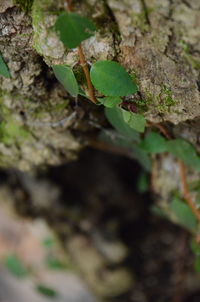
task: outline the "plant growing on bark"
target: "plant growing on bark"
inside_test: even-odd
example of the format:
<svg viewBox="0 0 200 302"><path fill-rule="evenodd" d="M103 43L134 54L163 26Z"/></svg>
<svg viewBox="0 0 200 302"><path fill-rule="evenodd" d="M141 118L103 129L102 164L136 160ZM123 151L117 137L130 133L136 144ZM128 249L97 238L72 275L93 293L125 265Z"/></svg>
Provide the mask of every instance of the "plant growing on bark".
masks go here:
<svg viewBox="0 0 200 302"><path fill-rule="evenodd" d="M143 132L146 124L145 118L140 114L129 111L123 109L123 101L122 97L125 97L135 93L138 91L137 85L133 81L127 71L118 62L110 61L99 61L93 64L89 72L89 70L81 44L82 41L94 35L96 28L92 21L73 12L65 12L60 14L56 22L55 27L60 36L60 38L64 45L69 48L74 48L78 47L80 62L83 68L87 80L88 90L88 96L93 103L103 105L108 108L112 108L117 107L121 110L124 123L129 124L134 129L140 132ZM80 90L75 76L71 67L62 65L54 65L53 69L56 77L73 97L77 97L81 90ZM95 97L95 88L101 95L101 97ZM87 95L86 91L84 95Z"/></svg>
<svg viewBox="0 0 200 302"><path fill-rule="evenodd" d="M170 206L174 213L178 222L186 227L194 234L197 230L198 221L200 221L200 213L190 195L189 188L186 177L186 165L191 167L200 171L200 157L192 145L183 139L174 139L162 125L150 123L147 123L144 116L138 112L139 108L133 101L127 102L125 98L138 92L138 87L124 68L118 62L112 61L96 61L89 69L81 43L95 34L96 28L92 21L73 12L71 1L67 3L68 10L59 15L55 25L56 30L60 36L60 38L64 45L69 48L78 48L79 57L80 63L84 71L87 82L87 92L83 93L77 81L72 68L68 66L60 65L54 65L53 68L55 75L71 95L76 98L80 94L89 98L93 103L104 106L106 116L115 129L120 133L120 137L116 143L127 146L138 154L138 159L150 169L148 154L157 154L163 152L169 152L179 159L179 163L181 175L181 180L183 188L183 199L177 197L173 199ZM156 132L150 132L142 138L136 132L143 133L147 124L150 127L157 128L164 136ZM95 96L98 92L98 97Z"/></svg>
<svg viewBox="0 0 200 302"><path fill-rule="evenodd" d="M146 121L138 104L128 99L128 96L137 93L138 89L137 85L126 71L118 62L110 61L97 61L89 68L81 43L95 34L96 26L88 19L73 12L73 8L70 1L68 1L68 11L62 13L58 18L55 27L64 45L68 48L77 48L79 56L80 63L84 71L87 82L87 88L85 93L81 88L71 67L64 65L56 65L52 66L56 77L70 94L76 99L79 94L85 96L97 105L103 105L105 108L105 114L110 122L119 134L116 140L116 143L129 148L149 172L151 167L150 155L165 152L169 152L179 159L179 163L181 174L181 179L183 190L183 196L175 196L170 205L178 221L189 229L193 233L197 232L197 223L200 219L200 215L196 201L192 200L186 177L186 165L191 167L200 171L200 158L193 146L183 139L174 139L162 125L150 123ZM171 92L167 87L163 86L163 93L167 101L166 106L168 107L172 105L174 101ZM0 73L5 77L10 77L10 72L2 57L0 57ZM149 132L142 137L140 135L145 129L146 125L152 128L157 128L162 135L157 132ZM14 131L9 131L12 135Z"/></svg>

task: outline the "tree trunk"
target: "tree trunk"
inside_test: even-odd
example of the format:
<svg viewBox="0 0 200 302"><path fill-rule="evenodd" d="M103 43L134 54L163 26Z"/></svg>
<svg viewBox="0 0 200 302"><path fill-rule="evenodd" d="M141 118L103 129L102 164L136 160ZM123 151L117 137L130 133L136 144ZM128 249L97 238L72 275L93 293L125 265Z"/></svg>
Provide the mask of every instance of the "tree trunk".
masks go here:
<svg viewBox="0 0 200 302"><path fill-rule="evenodd" d="M79 136L74 136L73 130L85 132L93 130L90 125L95 117L85 116L89 110L91 116L95 109L87 106L86 101L79 101L81 113L75 111L73 103L67 94L55 80L50 67L52 64L65 63L73 66L79 64L76 50L66 51L53 28L56 18L55 11L63 7L62 1L55 2L50 0L46 1L34 0L32 16L28 15L17 5L10 0L1 2L0 10L1 14L1 33L0 50L9 67L12 77L8 79L1 78L1 119L13 126L17 125L15 133L10 129L4 132L1 128L2 141L0 146L2 156L1 161L3 166L8 165L25 169L41 164L57 164L73 158L84 143L79 141ZM200 50L198 28L200 6L198 1L161 1L157 0L151 1L136 0L132 1L99 1L89 0L78 3L75 10L93 18L100 28L95 37L84 42L84 49L88 60L92 62L98 59L114 59L120 61L131 73L135 73L140 87L140 98L145 102L147 110L145 115L150 122L163 122L177 126L173 127L177 136L183 135L196 144L198 140L198 118L200 113L199 98L199 54ZM192 137L187 135L187 131L192 132ZM31 2L27 0L21 3Z"/></svg>
<svg viewBox="0 0 200 302"><path fill-rule="evenodd" d="M22 0L18 1L6 0L1 0L0 7L0 51L11 72L11 79L0 77L0 107L1 111L0 138L0 167L13 168L25 171L37 169L42 167L59 165L74 160L82 149L96 139L99 129L105 129L108 125L100 108L88 102L87 98L80 97L75 101L55 79L51 67L55 64L67 64L74 67L75 73L84 86L84 76L79 64L79 60L76 49L66 50L53 28L58 13L64 6L64 1L44 0ZM176 138L181 137L189 141L199 150L200 98L200 42L199 38L200 16L200 4L199 0L97 0L74 1L74 10L78 13L92 18L98 26L98 30L95 36L83 42L83 48L88 61L92 63L98 60L113 60L118 61L135 77L139 87L139 93L132 98L143 101L146 119L153 124L162 123L172 134ZM153 191L158 195L157 202L173 220L173 216L169 211L169 202L174 190L182 189L177 161L170 155L153 156L153 168L152 179ZM75 240L72 244L72 248L77 250L84 249L85 240ZM109 289L100 286L96 289L103 296L109 296ZM193 171L189 171L189 181L198 180L199 174ZM132 279L126 271L124 277L129 285ZM122 287L116 295L128 289L122 283Z"/></svg>

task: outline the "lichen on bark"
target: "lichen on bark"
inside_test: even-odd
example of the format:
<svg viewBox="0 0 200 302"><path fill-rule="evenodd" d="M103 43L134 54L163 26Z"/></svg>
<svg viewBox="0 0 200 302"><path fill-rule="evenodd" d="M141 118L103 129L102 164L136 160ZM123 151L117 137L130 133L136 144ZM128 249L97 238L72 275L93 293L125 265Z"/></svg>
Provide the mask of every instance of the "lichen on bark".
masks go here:
<svg viewBox="0 0 200 302"><path fill-rule="evenodd" d="M68 129L74 122L75 114L71 118L72 111L69 104L68 95L59 84L55 81L51 71L47 67L35 50L32 45L32 18L13 3L2 3L1 6L0 30L1 28L0 43L0 50L10 70L11 75L11 79L0 77L1 91L1 120L4 126L1 129L1 142L0 146L1 160L1 165L14 167L26 170L38 165L53 164L58 164L64 161L74 159L81 146L78 141ZM19 133L8 133L8 129L12 128L14 124L18 125L29 134L22 140ZM9 110L9 119L7 113Z"/></svg>
<svg viewBox="0 0 200 302"><path fill-rule="evenodd" d="M31 16L28 14L12 1L1 3L0 8L1 14L0 29L1 27L0 46L0 50L10 70L12 78L10 79L0 78L1 90L1 98L3 106L7 106L11 116L13 116L12 120L17 120L22 128L25 127L30 136L19 143L17 140L17 136L13 137L13 143L8 145L5 138L8 133L3 133L0 151L2 155L2 162L4 166L8 165L24 169L28 169L36 165L45 164L58 164L75 158L77 153L86 141L82 136L76 137L72 134L74 128L84 133L85 129L93 129L89 122L81 121L81 118L84 114L85 108L79 108L78 113L73 112L73 101L69 103L69 96L57 82L54 77L50 67L54 64L67 64L72 66L77 65L78 61L77 50L66 50L54 29L54 24L57 16L64 7L63 1L56 2L49 0L35 0L33 4ZM113 20L108 16L108 27L101 29L94 38L84 42L83 46L87 55L88 60L95 61L99 58L104 59L112 59L116 54L115 47L113 47L114 39L113 32L108 30L113 26ZM92 16L97 22L101 23L108 8L102 0L95 7L93 1L83 1L80 6L77 6L77 11L89 15L92 11ZM8 121L2 109L1 118L8 126ZM89 118L92 119L92 111ZM59 112L56 108L61 107ZM81 107L85 107L84 102ZM93 111L97 111L96 107ZM96 121L98 125L98 117Z"/></svg>
<svg viewBox="0 0 200 302"><path fill-rule="evenodd" d="M74 68L76 73L82 78L77 51L66 49L63 45L54 29L55 21L58 15L64 8L64 1L42 0L34 0L31 13L26 13L28 1L17 1L21 5L17 5L11 0L2 0L0 4L0 50L10 70L12 78L8 80L0 76L1 93L0 102L0 165L4 167L12 167L24 170L28 170L49 165L58 165L75 159L80 151L97 130L104 127L104 117L99 107L91 105L84 99L76 101L72 99L56 80L51 69L52 64L67 64ZM161 122L165 123L175 137L181 137L191 142L200 151L200 145L199 135L200 105L199 81L200 75L200 61L199 54L200 50L199 33L200 5L198 0L185 1L177 0L122 0L84 0L73 2L76 12L89 17L97 24L98 29L95 36L82 43L87 60L91 62L108 59L118 61L127 68L131 74L136 74L140 92L136 97L145 103L147 109L145 113L146 119L155 123ZM177 161L173 156L165 154L153 157L153 168L152 177L153 189L157 197L157 205L174 221L174 217L169 205L177 190L182 194L182 187ZM101 267L106 263L101 256L102 250L98 253L91 248L90 252L95 256L91 274L83 263L81 269L87 271L88 281L100 295L104 297L121 294L132 286L132 278L128 271L120 268L115 272L111 272L106 276L104 284L98 284L98 274ZM81 256L79 251L84 249L84 236L71 242L72 254L74 249L78 249L74 256L78 262ZM189 186L198 181L199 174L189 169L188 176ZM192 196L196 201L197 191L192 190Z"/></svg>
<svg viewBox="0 0 200 302"><path fill-rule="evenodd" d="M146 114L147 118L154 122L161 122L168 121L177 124L183 121L196 118L200 114L198 81L199 77L199 69L192 66L191 61L195 59L196 54L199 50L198 29L197 25L199 21L200 12L197 8L189 7L181 1L161 1L157 0L151 1L126 1L120 2L113 0L107 0L116 17L122 38L120 47L121 51L121 61L127 68L135 70L139 79L142 98L148 99L148 94L152 96L151 103L147 104L149 108ZM170 109L165 111L160 110L160 106L165 105L166 99L161 95L163 86L167 87L170 91L175 102ZM192 57L190 61L186 58L183 41L188 44L191 51L190 56ZM195 5L196 1L191 1Z"/></svg>
<svg viewBox="0 0 200 302"><path fill-rule="evenodd" d="M136 74L140 90L136 100L141 99L146 105L145 117L154 123L163 122L167 124L175 137L183 137L191 142L199 149L199 133L198 129L200 112L199 71L199 53L200 49L198 24L200 19L200 6L197 0L188 1L175 0L171 1L153 0L149 1L141 0L125 0L120 2L116 0L87 0L73 3L77 13L90 17L97 25L98 29L95 36L82 43L88 62L94 62L100 59L113 59L119 61L132 73ZM67 64L75 68L75 72L79 74L77 50L66 50L54 29L55 19L64 8L64 1L40 0L34 0L31 16L29 16L10 0L0 3L1 22L0 50L11 71L12 79L0 79L2 92L2 103L13 113L14 119L29 132L29 138L17 147L15 142L11 147L2 142L1 153L11 159L11 165L22 167L29 167L37 164L57 164L73 158L79 150L85 143L85 138L74 136L74 129L80 130L86 124L86 130L93 131L90 121L81 121L81 117L88 111L85 99L81 107L82 114L73 113L74 109L73 102L68 95L55 80L51 70L52 64ZM88 120L98 110L91 106ZM24 155L23 146L28 146L29 159ZM17 165L18 158L26 158L23 164ZM98 127L103 126L98 118L94 121ZM57 113L54 112L54 107L64 108ZM63 126L59 121L67 121L67 125ZM6 120L2 109L2 120ZM37 156L31 156L32 152L40 157L36 160ZM100 111L97 116L102 116Z"/></svg>

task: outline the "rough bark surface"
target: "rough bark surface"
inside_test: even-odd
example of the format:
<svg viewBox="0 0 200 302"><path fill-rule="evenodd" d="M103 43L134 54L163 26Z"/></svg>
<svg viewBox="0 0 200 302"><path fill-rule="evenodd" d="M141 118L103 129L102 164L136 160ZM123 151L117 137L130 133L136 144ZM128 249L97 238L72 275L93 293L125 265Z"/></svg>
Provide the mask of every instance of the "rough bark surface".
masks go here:
<svg viewBox="0 0 200 302"><path fill-rule="evenodd" d="M65 49L53 28L58 12L64 8L64 1L44 0L34 0L31 11L26 11L32 1L1 0L0 5L0 51L11 72L11 79L0 77L0 166L27 170L34 170L39 167L62 164L76 159L78 154L102 128L107 127L101 108L92 104L82 96L77 100L72 99L56 80L51 69L52 64L67 64L74 67L75 72L81 83L85 85L83 73L80 67L77 51ZM119 61L136 79L140 89L139 93L129 98L143 101L144 114L147 120L154 123L163 123L173 133L174 137L183 137L200 150L200 42L199 38L200 16L200 0L83 0L74 2L75 11L93 19L99 28L96 35L83 43L84 51L89 62L106 59ZM118 217L114 219L114 224L105 225L106 210L113 207L109 195L114 194L113 203L118 204L122 219L127 220L126 230L135 225L140 228L140 213L129 212L132 196L124 183L125 189L120 189L122 180L115 179L115 173L100 164L99 168L107 177L104 185L105 195L101 196L102 185L101 178L96 181L92 171L91 183L84 177L91 163L91 158L87 161L88 166L84 166L80 187L81 194L86 190L92 195L84 198L84 211L79 214L76 207L57 205L61 199L59 191L49 183L41 182L41 176L32 176L21 173L9 180L20 212L20 201L27 206L27 212L45 217L61 236L69 236L67 247L84 273L89 284L101 297L118 296L128 290L133 284L134 274L120 264L126 259L126 246L113 237L113 247L120 255L116 263L109 259L110 242L102 237L114 227L119 224ZM159 196L158 202L168 216L175 221L169 207L169 202L175 190L182 188L177 160L171 156L165 154L154 157L152 180L154 192ZM174 259L169 242L164 242L162 234L152 229L150 238L155 244L151 245L147 235L143 242L136 238L139 247L136 253L144 250L144 259L149 250L153 257L160 257L156 253L157 238L165 251L165 245L170 246L166 258ZM145 259L143 268L147 275L143 285L148 289L151 274L160 270ZM70 177L62 187L73 185L77 190L77 176L80 172L74 168L65 171ZM199 174L189 170L188 177L190 184L199 180ZM171 230L166 236L172 242L178 233ZM137 292L142 302L148 301L140 287ZM90 267L86 267L82 256L88 264L88 255L95 260ZM110 179L113 179L113 192L107 189ZM80 232L78 236L71 236L78 227ZM127 195L126 204L121 204L122 197ZM162 223L155 223L154 227L157 231ZM68 219L69 230L62 223ZM79 253L80 249L86 251L85 255ZM158 298L152 294L152 302ZM48 209L55 208L53 215ZM103 230L103 235L98 233L99 228ZM94 158L93 167L99 158ZM16 189L17 185L22 186L20 190ZM198 196L192 191L194 199ZM70 175L75 174L72 182ZM160 297L164 296L161 289ZM70 190L65 196L70 196ZM99 277L99 271L104 272ZM46 205L43 200L48 200Z"/></svg>
<svg viewBox="0 0 200 302"><path fill-rule="evenodd" d="M67 64L74 67L75 72L84 86L84 81L76 49L70 51L64 48L53 27L58 11L63 9L65 1L41 0L34 0L31 11L27 13L23 9L25 3L30 5L30 1L17 1L18 5L11 0L0 2L0 50L11 72L12 78L8 79L0 77L1 91L1 99L0 106L1 112L0 143L1 165L5 167L9 166L25 170L29 170L40 165L54 165L75 159L79 151L89 142L96 130L104 127L105 123L101 109L89 104L88 100L84 99L73 100L55 79L51 69L52 64ZM96 35L83 43L84 51L89 62L94 62L100 59L110 59L119 60L136 78L141 91L130 98L143 101L146 119L154 123L163 122L172 131L175 137L182 137L188 140L199 150L200 82L200 48L199 35L200 5L198 0L187 1L179 0L154 0L148 1L142 0L106 1L85 0L74 2L74 8L77 12L90 17L95 21L99 29ZM170 199L175 186L171 182L171 175L177 170L177 186L181 188L177 163L171 156L154 157L154 169L153 178L154 190L162 196L162 200ZM191 172L192 179L198 178L198 174Z"/></svg>
<svg viewBox="0 0 200 302"><path fill-rule="evenodd" d="M199 60L200 45L198 37L200 14L200 6L198 1L194 0L190 2L178 0L174 1L153 1L133 0L117 1L113 0L103 1L86 0L74 3L76 11L89 16L98 24L99 30L96 35L84 43L84 49L88 60L92 62L101 59L112 59L119 60L131 73L135 73L140 87L140 94L135 98L144 100L147 119L154 122L170 122L181 127L181 131L176 131L177 136L184 135L194 143L198 145L198 118L200 113L199 90ZM51 0L34 1L32 15L27 14L11 1L1 1L0 8L1 17L0 22L1 35L0 40L0 50L8 65L12 75L12 79L5 79L1 77L1 118L7 125L8 129L16 124L18 131L6 130L1 132L2 139L0 147L1 155L1 162L3 166L10 165L24 169L40 164L56 164L73 158L82 145L72 132L74 125L80 124L84 113L74 113L73 101L69 102L69 96L55 80L49 67L53 64L66 63L72 66L77 66L77 73L80 73L77 54L76 50L68 51L64 48L53 29L56 18L56 12L64 7L63 1L55 2ZM192 130L192 136L186 134L191 125L191 121L195 121ZM78 129L84 129L84 125L78 125ZM84 100L80 107L84 107Z"/></svg>

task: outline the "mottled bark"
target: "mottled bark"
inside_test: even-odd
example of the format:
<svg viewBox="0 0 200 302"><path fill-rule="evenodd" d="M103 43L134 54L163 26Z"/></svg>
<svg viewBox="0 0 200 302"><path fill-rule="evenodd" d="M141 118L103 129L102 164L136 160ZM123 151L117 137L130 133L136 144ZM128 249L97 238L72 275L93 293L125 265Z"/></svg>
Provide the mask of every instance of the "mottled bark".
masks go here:
<svg viewBox="0 0 200 302"><path fill-rule="evenodd" d="M79 60L77 50L66 50L53 29L58 11L63 8L64 1L44 0L34 0L32 10L27 12L27 5L19 5L28 1L1 0L0 5L0 50L10 70L12 78L7 79L0 76L0 151L0 166L28 170L42 166L62 164L75 159L80 150L88 144L91 138L96 138L98 129L107 127L102 110L80 96L76 103L56 80L51 69L52 64L67 64L74 67L75 72L84 85L83 73L78 63ZM99 29L96 35L83 43L84 52L89 63L107 59L119 61L136 78L140 91L130 99L142 100L145 108L145 116L148 121L155 123L163 123L175 137L182 137L191 142L199 151L200 99L200 5L199 0L95 0L74 1L74 10L95 20ZM133 275L121 267L114 273L105 274L105 282L99 284L99 267L106 265L101 248L99 253L92 247L84 254L86 261L89 254L93 258L92 271L81 262L79 251L91 245L84 236L72 237L66 245L73 251L77 251L74 256L82 271L86 271L88 282L100 296L119 295L131 287ZM176 220L168 207L175 190L182 190L179 167L174 157L165 154L153 157L152 185L159 204L171 219ZM48 202L43 206L44 198L39 199L37 189L39 182L32 177L28 178L26 174L20 174L19 178L24 188L25 203L29 204L26 199L27 193L32 201L36 192L38 204L31 209L35 208L49 217L50 224L55 224L59 234L62 234L63 222L67 216L71 224L82 221L83 232L94 226L94 221L77 216L76 209L65 213L66 209L58 206L55 215L56 224L49 212L49 205L56 208L59 197L56 190L50 191L51 183L44 187ZM199 174L191 170L188 174L189 183L195 183L199 178ZM127 194L125 190L119 193L116 188L116 199L121 210L121 198ZM95 197L98 213L102 199ZM92 218L94 206L91 201L90 209ZM113 187L121 187L115 179ZM125 212L129 213L129 198ZM94 239L98 241L98 235L94 234ZM120 284L116 289L115 281ZM110 180L108 176L105 188ZM132 222L132 212L129 218ZM86 205L85 212L89 211ZM194 199L196 193L192 192ZM97 187L97 193L101 190ZM122 251L126 250L122 245ZM120 281L126 279L125 283ZM110 178L114 178L113 173ZM101 180L97 182L101 185Z"/></svg>
<svg viewBox="0 0 200 302"><path fill-rule="evenodd" d="M22 9L28 5L29 1L23 1L21 6L10 0L1 2L0 7L0 50L9 67L12 77L11 79L0 78L1 90L1 119L6 125L6 130L2 126L0 148L2 166L11 166L26 170L38 165L57 164L74 159L79 151L88 141L97 128L103 127L102 120L103 116L99 109L89 105L87 100L78 99L78 107L52 75L51 65L64 63L75 67L75 71L79 78L83 80L83 74L78 63L78 57L77 50L66 50L54 30L53 26L55 22L57 13L64 5L64 1L42 0L33 0L32 11L27 12ZM141 0L126 0L122 1L110 0L104 1L87 0L74 2L74 7L77 12L90 17L95 21L99 29L96 35L83 43L84 51L88 61L93 62L100 59L110 59L119 60L136 78L141 91L133 97L144 102L146 119L154 123L161 122L166 124L176 137L183 137L194 144L199 151L199 131L200 97L199 87L200 71L200 48L199 35L200 5L198 0L187 1L177 0L153 0L149 1ZM153 176L154 190L165 197L166 185L162 184L160 173L164 173L165 157L154 158L154 171ZM164 176L164 182L176 168L176 162L169 155L169 162L167 168L168 174ZM181 186L178 175L176 185ZM174 184L169 191L174 191Z"/></svg>
<svg viewBox="0 0 200 302"><path fill-rule="evenodd" d="M146 1L141 0L129 1L117 1L113 0L101 1L88 0L77 3L76 11L93 18L99 26L99 30L96 35L83 44L88 61L94 61L101 59L116 59L129 69L130 73L135 73L140 87L140 95L136 97L143 99L147 107L146 116L148 120L155 122L170 122L176 125L189 120L197 121L199 114L199 53L200 49L199 36L200 4L194 0L189 4L185 1ZM3 1L0 8L1 14L1 51L11 71L12 79L1 79L1 84L3 104L15 112L16 118L21 125L25 126L30 135L26 142L21 143L20 151L15 149L16 141L9 150L11 162L18 157L25 157L28 152L33 153L38 160L32 158L33 164L52 163L60 162L60 158L51 152L50 147L61 151L69 149L70 154L76 153L80 146L77 140L70 134L69 125L78 118L74 116L67 122L63 135L61 129L52 129L56 122L72 114L71 105L67 105L68 96L54 79L49 66L57 63L78 64L77 50L67 51L59 40L53 28L56 17L55 12L63 7L63 2L45 1L35 0L33 4L32 18L10 1ZM66 104L66 109L55 113L54 106L58 107L62 104ZM1 146L2 154L5 154L5 146ZM24 150L24 146L28 146L29 151ZM38 138L38 131L42 137ZM42 115L38 118L37 113ZM43 152L39 151L40 146Z"/></svg>

